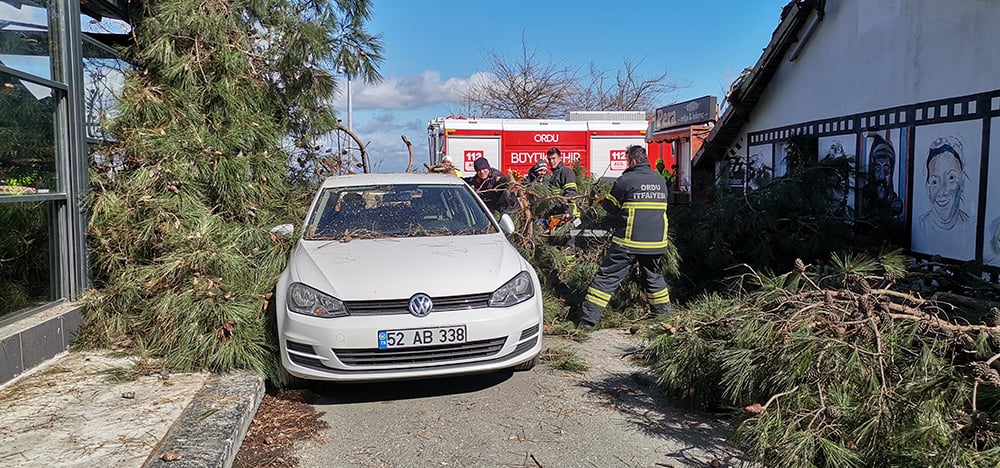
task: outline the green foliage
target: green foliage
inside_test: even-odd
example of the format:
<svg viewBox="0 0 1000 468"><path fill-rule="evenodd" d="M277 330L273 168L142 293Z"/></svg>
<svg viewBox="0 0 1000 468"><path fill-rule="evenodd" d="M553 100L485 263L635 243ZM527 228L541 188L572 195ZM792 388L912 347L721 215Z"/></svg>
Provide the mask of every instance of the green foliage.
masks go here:
<svg viewBox="0 0 1000 468"><path fill-rule="evenodd" d="M542 361L546 363L553 369L561 370L578 373L585 372L588 368L585 361L571 349L566 347L558 347L545 350L541 356Z"/></svg>
<svg viewBox="0 0 1000 468"><path fill-rule="evenodd" d="M0 316L48 300L50 296L50 277L49 238L46 203L42 202L0 204L0 225L5 227L0 232L0 276L6 280L0 284Z"/></svg>
<svg viewBox="0 0 1000 468"><path fill-rule="evenodd" d="M54 119L56 115L56 102L50 95L38 100L26 86L23 81L9 74L0 72L0 102L4 110L0 114L0 186L17 187L54 188L56 177ZM7 44L15 45L27 42L19 39L14 39ZM12 49L0 49L10 53Z"/></svg>
<svg viewBox="0 0 1000 468"><path fill-rule="evenodd" d="M79 345L139 349L175 370L244 368L276 376L276 343L267 309L271 291L292 247L290 241L268 232L275 225L302 220L312 183L319 179L318 167L336 172L338 168L319 164L315 139L334 128L336 118L328 105L337 87L330 70L344 63L353 75L376 79L381 44L378 38L364 33L363 23L369 18L370 2L363 0L327 4L301 0L242 0L237 2L170 0L143 4L141 16L136 19L134 45L125 52L138 71L127 76L119 106L122 113L109 126L117 140L101 150L91 173L92 189L88 204L91 214L89 228L94 289L86 299L88 322L78 339Z"/></svg>
<svg viewBox="0 0 1000 468"><path fill-rule="evenodd" d="M744 193L738 193L718 190L711 202L671 206L670 221L678 252L683 260L680 269L683 273L675 283L674 300L679 303L707 292L725 289L724 279L732 274L733 265L747 264L758 270L780 270L789 268L793 259L799 258L807 262L821 261L833 253L880 248L885 245L901 245L902 226L898 219L875 213L858 216L849 202L848 194L854 169L852 162L844 158L817 159L814 139L794 139L790 145L787 176L781 178L756 180L759 186Z"/></svg>
<svg viewBox="0 0 1000 468"><path fill-rule="evenodd" d="M580 305L610 243L610 235L572 235L570 230L579 229L569 224L565 224L548 233L548 216L561 203L567 202L562 196L551 193L547 185L537 182L522 187L521 191L529 211L512 213L516 225L532 225L513 238L521 253L535 267L546 293L546 322L552 324L565 320L570 308ZM649 309L641 273L637 266L623 282L612 298L601 321L601 325L620 326L648 316ZM581 230L610 230L610 219L597 200L610 191L611 185L583 174L581 167L575 167L578 196L573 200L580 212ZM671 244L661 263L663 273L668 283L679 274L680 257L672 243L674 233L670 231ZM548 306L553 301L561 302L562 307ZM559 313L550 314L553 309Z"/></svg>
<svg viewBox="0 0 1000 468"><path fill-rule="evenodd" d="M893 289L907 259L896 250L879 254L835 255L827 264L815 267L798 262L794 271L778 275L751 271L733 279L731 294L705 294L677 313L671 323L650 329L646 354L665 392L698 407L738 408L732 441L754 460L769 466L996 466L1000 461L1000 435L995 422L1000 415L1000 374L989 364L997 358L1000 328L991 324L949 320L953 306Z"/></svg>

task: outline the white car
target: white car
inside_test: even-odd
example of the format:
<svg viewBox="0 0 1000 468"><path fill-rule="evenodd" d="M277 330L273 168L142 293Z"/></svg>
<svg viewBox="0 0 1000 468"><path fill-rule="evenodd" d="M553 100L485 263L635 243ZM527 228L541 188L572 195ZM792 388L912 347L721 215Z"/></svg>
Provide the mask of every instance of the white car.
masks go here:
<svg viewBox="0 0 1000 468"><path fill-rule="evenodd" d="M529 370L537 363L541 348L543 313L540 285L534 269L505 238L515 227L507 214L496 220L473 190L461 179L449 174L362 174L327 178L313 200L303 231L276 286L277 327L282 365L289 378L348 382L421 378L506 370ZM275 230L291 232L291 225L282 225Z"/></svg>

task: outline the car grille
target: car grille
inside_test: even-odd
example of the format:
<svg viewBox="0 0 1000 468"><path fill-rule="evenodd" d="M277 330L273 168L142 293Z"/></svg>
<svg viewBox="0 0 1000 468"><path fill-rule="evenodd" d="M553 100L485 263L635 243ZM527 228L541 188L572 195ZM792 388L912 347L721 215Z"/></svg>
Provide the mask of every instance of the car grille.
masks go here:
<svg viewBox="0 0 1000 468"><path fill-rule="evenodd" d="M339 360L347 365L357 366L421 364L444 363L454 361L470 359L480 359L495 355L503 348L506 337L487 340L449 345L442 345L419 348L401 349L333 349Z"/></svg>
<svg viewBox="0 0 1000 468"><path fill-rule="evenodd" d="M344 303L350 314L359 316L376 315L409 314L409 298L405 299L360 301L345 301ZM441 297L432 298L434 306L432 311L448 311L477 309L488 307L489 299L492 293Z"/></svg>
<svg viewBox="0 0 1000 468"><path fill-rule="evenodd" d="M519 341L521 341L536 334L538 331L540 325L535 325L527 329L523 330L520 336Z"/></svg>

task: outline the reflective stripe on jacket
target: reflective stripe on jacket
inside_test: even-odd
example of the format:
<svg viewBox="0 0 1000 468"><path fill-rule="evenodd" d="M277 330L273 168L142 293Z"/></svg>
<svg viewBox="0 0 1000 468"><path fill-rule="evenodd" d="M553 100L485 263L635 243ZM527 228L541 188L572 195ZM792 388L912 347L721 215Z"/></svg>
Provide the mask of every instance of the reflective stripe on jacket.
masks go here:
<svg viewBox="0 0 1000 468"><path fill-rule="evenodd" d="M614 218L612 242L621 246L636 254L665 254L668 245L667 190L665 180L660 175L644 164L638 164L625 170L615 182L611 191L602 202L602 206Z"/></svg>
<svg viewBox="0 0 1000 468"><path fill-rule="evenodd" d="M561 195L572 199L578 195L575 171L561 162L558 167L553 170L549 180L550 191L555 195ZM579 216L579 211L574 201L567 201L569 202L559 204L561 209L565 213L575 216Z"/></svg>

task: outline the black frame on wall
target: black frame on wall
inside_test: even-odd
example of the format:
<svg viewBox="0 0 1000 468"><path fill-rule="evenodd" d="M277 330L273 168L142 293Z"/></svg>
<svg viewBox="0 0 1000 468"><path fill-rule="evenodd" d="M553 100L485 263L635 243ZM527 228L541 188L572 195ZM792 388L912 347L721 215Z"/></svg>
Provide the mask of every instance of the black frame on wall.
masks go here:
<svg viewBox="0 0 1000 468"><path fill-rule="evenodd" d="M897 159L905 165L903 185L906 190L903 213L908 244L912 242L912 229L914 178L914 150L916 130L924 126L943 123L981 120L982 126L980 164L978 186L977 215L975 231L975 261L982 262L984 258L983 245L985 238L989 170L991 121L1000 115L1000 89L991 91L875 110L854 114L805 122L747 133L748 159L751 147L772 144L771 168L776 167L777 146L795 136L821 137L847 135L855 135L854 161L857 168L856 178L862 176L861 164L865 159L863 152L866 132L898 129L905 132L905 154L897 154ZM929 258L933 255L913 253L917 257ZM854 197L857 204L859 197Z"/></svg>

